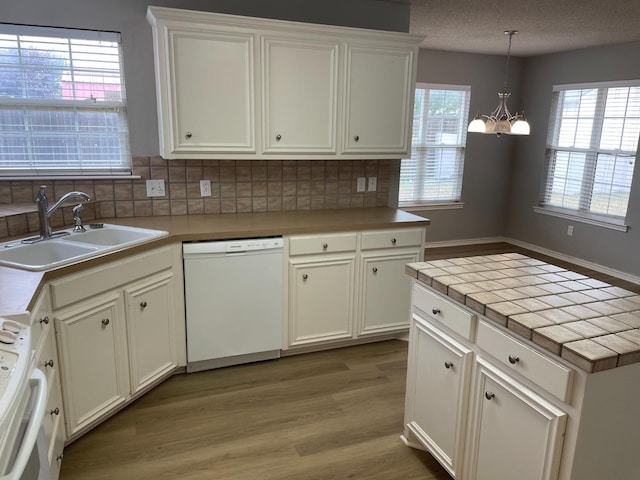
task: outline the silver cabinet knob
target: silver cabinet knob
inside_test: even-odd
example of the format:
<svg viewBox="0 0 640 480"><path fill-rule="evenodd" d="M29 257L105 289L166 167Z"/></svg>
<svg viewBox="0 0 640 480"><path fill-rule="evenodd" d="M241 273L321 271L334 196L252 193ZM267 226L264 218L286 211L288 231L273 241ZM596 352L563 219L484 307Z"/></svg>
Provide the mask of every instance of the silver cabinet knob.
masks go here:
<svg viewBox="0 0 640 480"><path fill-rule="evenodd" d="M519 358L517 355L509 355L508 359L511 364L514 364L518 363L520 359Z"/></svg>
<svg viewBox="0 0 640 480"><path fill-rule="evenodd" d="M373 267L372 269L373 273L377 273L378 271L377 267Z"/></svg>
<svg viewBox="0 0 640 480"><path fill-rule="evenodd" d="M392 238L391 241L392 245L395 245L397 243L397 239L396 238Z"/></svg>
<svg viewBox="0 0 640 480"><path fill-rule="evenodd" d="M448 369L452 368L453 366L453 362L447 361L444 364L445 368Z"/></svg>
<svg viewBox="0 0 640 480"><path fill-rule="evenodd" d="M140 304L140 307L141 309L145 309L147 306L148 305L146 301L142 301Z"/></svg>
<svg viewBox="0 0 640 480"><path fill-rule="evenodd" d="M432 313L435 315L438 315L440 313L440 309L435 307L432 309Z"/></svg>
<svg viewBox="0 0 640 480"><path fill-rule="evenodd" d="M357 135L355 136L354 137L354 141L357 142L359 141L359 136Z"/></svg>
<svg viewBox="0 0 640 480"><path fill-rule="evenodd" d="M63 460L63 454L61 454L57 456L56 459L59 463L60 462Z"/></svg>
<svg viewBox="0 0 640 480"><path fill-rule="evenodd" d="M50 411L51 416L52 415L56 415L56 416L60 414L60 411L58 407L55 408Z"/></svg>
<svg viewBox="0 0 640 480"><path fill-rule="evenodd" d="M307 280L308 278L308 273L307 275L306 273L302 275L303 280Z"/></svg>
<svg viewBox="0 0 640 480"><path fill-rule="evenodd" d="M492 392L486 391L485 394L485 398L488 400L493 400L491 399L495 398L495 394Z"/></svg>
<svg viewBox="0 0 640 480"><path fill-rule="evenodd" d="M103 326L105 326L109 325L110 321L108 318L105 318L104 320L103 318L101 322Z"/></svg>
<svg viewBox="0 0 640 480"><path fill-rule="evenodd" d="M51 359L49 360L44 363L44 367L53 367L54 365L54 361Z"/></svg>
<svg viewBox="0 0 640 480"><path fill-rule="evenodd" d="M40 325L41 324L48 325L49 323L49 318L50 317L46 316L39 320Z"/></svg>
<svg viewBox="0 0 640 480"><path fill-rule="evenodd" d="M322 248L324 249L322 250L326 250L328 249L328 245L327 243L323 243Z"/></svg>
<svg viewBox="0 0 640 480"><path fill-rule="evenodd" d="M275 137L276 141L278 141L279 142L282 138L281 134L277 134Z"/></svg>
<svg viewBox="0 0 640 480"><path fill-rule="evenodd" d="M192 132L188 132L185 134L185 138L190 139L192 138Z"/></svg>

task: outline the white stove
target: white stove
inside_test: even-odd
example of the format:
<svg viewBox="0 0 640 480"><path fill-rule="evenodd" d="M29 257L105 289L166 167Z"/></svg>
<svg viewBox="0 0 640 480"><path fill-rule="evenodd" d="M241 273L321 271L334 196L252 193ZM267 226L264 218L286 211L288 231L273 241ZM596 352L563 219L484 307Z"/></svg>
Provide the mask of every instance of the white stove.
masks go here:
<svg viewBox="0 0 640 480"><path fill-rule="evenodd" d="M42 468L42 458L38 449L38 437L41 433L47 390L45 375L34 367L34 356L31 343L31 330L29 324L29 314L26 312L9 318L0 316L0 480L47 479L46 474Z"/></svg>

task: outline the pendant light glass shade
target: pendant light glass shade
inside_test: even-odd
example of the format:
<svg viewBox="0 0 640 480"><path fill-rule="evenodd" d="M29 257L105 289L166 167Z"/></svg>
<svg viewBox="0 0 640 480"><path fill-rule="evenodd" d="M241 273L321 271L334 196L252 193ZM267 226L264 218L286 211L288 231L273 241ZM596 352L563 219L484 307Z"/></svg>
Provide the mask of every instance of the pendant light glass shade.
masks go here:
<svg viewBox="0 0 640 480"><path fill-rule="evenodd" d="M483 115L477 114L468 127L468 132L477 133L494 134L498 136L502 134L517 135L530 135L530 126L522 113L511 114L507 106L507 101L511 94L507 90L507 80L512 36L518 32L513 30L503 32L509 37L504 87L502 92L498 93L499 101L498 105L494 111L489 115Z"/></svg>

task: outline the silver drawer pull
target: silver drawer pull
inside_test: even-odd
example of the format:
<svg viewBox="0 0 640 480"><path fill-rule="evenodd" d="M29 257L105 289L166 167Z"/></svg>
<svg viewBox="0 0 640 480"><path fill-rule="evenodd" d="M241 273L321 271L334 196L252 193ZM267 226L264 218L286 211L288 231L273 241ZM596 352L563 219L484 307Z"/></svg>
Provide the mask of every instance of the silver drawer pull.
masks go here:
<svg viewBox="0 0 640 480"><path fill-rule="evenodd" d="M487 400L491 400L495 398L495 394L492 392L486 391L485 393L485 397Z"/></svg>
<svg viewBox="0 0 640 480"><path fill-rule="evenodd" d="M519 358L517 355L509 355L508 359L511 364L514 364L518 363L520 359Z"/></svg>
<svg viewBox="0 0 640 480"><path fill-rule="evenodd" d="M52 367L54 366L54 362L51 358L50 360L46 361L44 364L45 367Z"/></svg>
<svg viewBox="0 0 640 480"><path fill-rule="evenodd" d="M109 325L110 321L108 318L105 318L104 320L103 318L101 322L103 326L105 326Z"/></svg>
<svg viewBox="0 0 640 480"><path fill-rule="evenodd" d="M39 320L40 325L41 324L48 325L49 323L49 318L50 317L46 316L45 317Z"/></svg>
<svg viewBox="0 0 640 480"><path fill-rule="evenodd" d="M187 132L185 136L187 139L191 139L192 138L192 134L191 132Z"/></svg>
<svg viewBox="0 0 640 480"><path fill-rule="evenodd" d="M435 308L435 306L432 310L432 312L434 315L438 315L441 311L439 308Z"/></svg>
<svg viewBox="0 0 640 480"><path fill-rule="evenodd" d="M445 368L447 369L451 369L453 366L453 362L447 361L444 364Z"/></svg>
<svg viewBox="0 0 640 480"><path fill-rule="evenodd" d="M378 268L377 267L373 267L372 269L373 273L377 273L378 272Z"/></svg>
<svg viewBox="0 0 640 480"><path fill-rule="evenodd" d="M280 141L282 138L281 134L277 134L275 137L276 141Z"/></svg>
<svg viewBox="0 0 640 480"><path fill-rule="evenodd" d="M391 242L394 246L397 242L397 239L396 238L392 238L391 241Z"/></svg>
<svg viewBox="0 0 640 480"><path fill-rule="evenodd" d="M323 243L322 248L325 250L329 249L328 248L328 243Z"/></svg>
<svg viewBox="0 0 640 480"><path fill-rule="evenodd" d="M358 142L360 138L359 137L357 134L355 137L354 135L354 141L357 142Z"/></svg>
<svg viewBox="0 0 640 480"><path fill-rule="evenodd" d="M144 301L140 303L140 305L141 309L145 309L147 306L148 305L146 301Z"/></svg>
<svg viewBox="0 0 640 480"><path fill-rule="evenodd" d="M308 278L308 273L307 275L306 273L302 275L303 280L307 280Z"/></svg>
<svg viewBox="0 0 640 480"><path fill-rule="evenodd" d="M56 415L56 416L60 414L60 411L58 407L55 407L57 408L51 410L50 413L52 415Z"/></svg>

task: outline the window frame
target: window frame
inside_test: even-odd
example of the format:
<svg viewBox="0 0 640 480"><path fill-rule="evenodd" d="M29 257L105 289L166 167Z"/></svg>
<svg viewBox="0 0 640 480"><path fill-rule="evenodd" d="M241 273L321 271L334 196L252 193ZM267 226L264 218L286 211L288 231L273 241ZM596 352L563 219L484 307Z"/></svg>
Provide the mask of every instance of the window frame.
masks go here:
<svg viewBox="0 0 640 480"><path fill-rule="evenodd" d="M27 180L48 179L133 178L124 71L124 61L121 34L116 32L0 23L0 34L7 37L15 36L17 41L31 38L60 39L63 46L65 39L69 48L63 57L70 63L63 67L44 64L43 68L36 71L49 72L60 71L62 76L70 74L71 80L61 80L60 89L73 89L70 98L63 93L60 98L50 96L39 98L35 95L0 96L0 107L11 115L11 111L16 110L29 119L40 113L56 112L71 118L71 123L62 125L61 134L54 133L55 129L47 130L48 126L58 126L55 122L41 124L41 131L27 123L24 129L15 130L13 134L24 140L17 146L27 153L38 141L49 142L59 134L60 141L71 141L64 148L71 152L66 160L55 154L52 146L51 158L38 158L35 154L6 151L5 166L0 166L0 180L23 179ZM74 62L90 64L95 58L71 49L75 41L86 42L105 42L117 45L118 67L111 75L106 63L98 63L98 75L105 75L101 83L81 79L93 74L94 66L76 66ZM76 94L76 88L87 88L91 90L107 84L107 76L119 79L116 98L107 96L111 89L103 86L104 98L82 98ZM87 155L94 165L83 163L87 149L102 149L105 144L109 150L114 144L117 155L93 158ZM97 127L92 123L87 123L86 115L97 114L108 115ZM11 134L0 140L0 148L10 148L12 139ZM28 73L33 66L17 61L18 71ZM5 73L15 68L15 64L8 61L5 65ZM17 55L21 56L23 51L18 44ZM90 142L95 138L97 143L93 146Z"/></svg>
<svg viewBox="0 0 640 480"><path fill-rule="evenodd" d="M417 149L422 150L426 152L435 149L441 150L455 148L456 152L456 159L453 167L456 172L456 181L459 185L453 198L416 198L414 193L414 197L410 200L402 200L400 196L400 186L402 179L402 162L412 158L402 159L400 167L398 201L399 208L410 210L456 209L463 207L462 196L462 187L467 135L467 126L469 114L471 91L471 85L445 84L428 83L418 82L415 87L416 91L420 89L428 91L436 90L455 91L465 92L463 109L459 116L459 130L457 135L461 142L455 144L433 143L425 142L416 147L414 140L414 134L412 134L411 147L411 158ZM419 115L422 120L427 121L428 115ZM416 132L415 125L412 132Z"/></svg>
<svg viewBox="0 0 640 480"><path fill-rule="evenodd" d="M627 156L634 158L634 167L629 185L629 196L632 190L638 151L638 142L635 152L619 149L609 149L600 147L605 117L607 96L609 89L620 88L640 87L640 79L636 80L554 85L545 152L544 170L541 184L538 205L533 208L535 212L599 226L625 232L629 229L626 220L628 213L628 204L624 216L595 212L589 210L596 183L596 170L599 155L609 155L623 158ZM593 118L593 124L588 147L563 147L559 146L561 102L566 91L597 90ZM580 185L580 191L577 209L550 204L546 201L551 193L551 182L554 177L554 171L555 159L558 152L585 154L583 175ZM576 121L590 117L577 115ZM613 185L613 180L608 184ZM625 115L624 119L629 118Z"/></svg>

